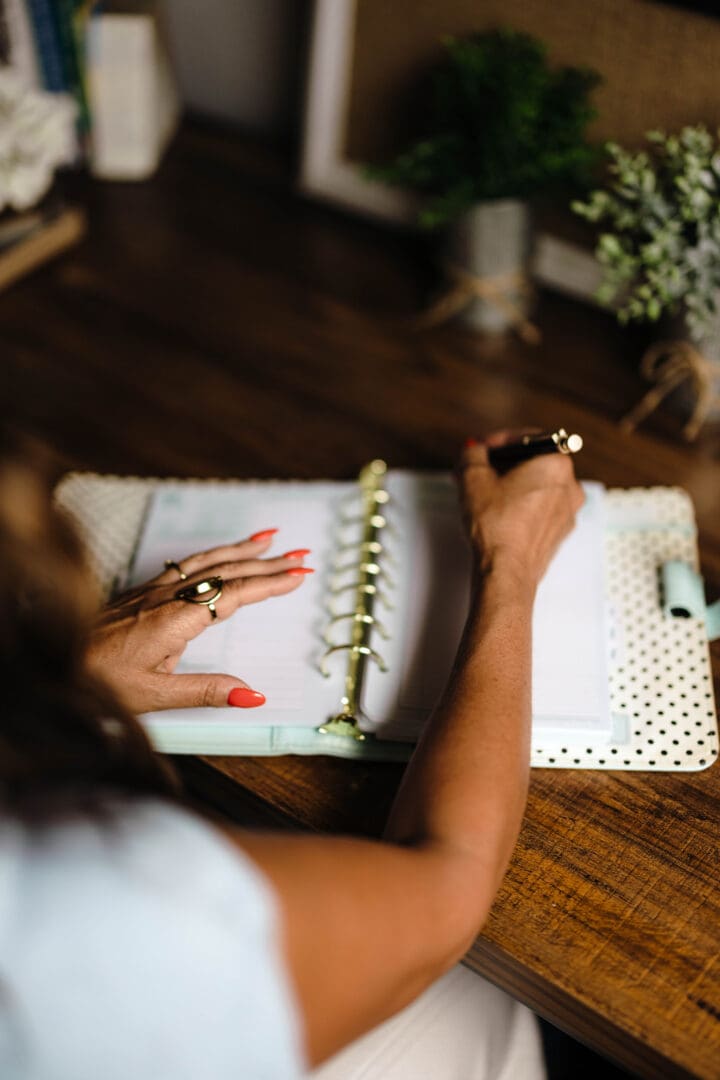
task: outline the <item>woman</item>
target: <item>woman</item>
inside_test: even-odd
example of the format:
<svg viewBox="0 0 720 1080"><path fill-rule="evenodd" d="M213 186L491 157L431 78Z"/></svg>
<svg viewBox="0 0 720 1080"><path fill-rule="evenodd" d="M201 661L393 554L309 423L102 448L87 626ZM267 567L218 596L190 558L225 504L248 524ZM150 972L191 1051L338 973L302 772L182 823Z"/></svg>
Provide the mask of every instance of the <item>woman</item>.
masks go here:
<svg viewBox="0 0 720 1080"><path fill-rule="evenodd" d="M209 625L206 608L176 599L177 570L174 566L97 617L76 540L54 511L37 467L6 436L0 459L0 581L3 618L2 673L5 701L0 739L0 789L4 806L0 850L0 1076L23 1078L294 1077L323 1061L414 1001L464 955L485 920L510 857L524 809L529 770L531 613L536 586L584 499L568 458L557 454L531 460L500 478L488 464L486 445L468 445L459 467L459 487L475 564L469 617L450 682L405 773L382 842L350 838L264 834L206 825L174 803L174 781L164 761L153 754L133 714L168 707L248 701L245 683L232 676L179 676L173 671L187 641ZM302 586L302 554L263 559L273 538L261 536L183 561L189 585L218 573L225 582L216 617L227 618L241 605L279 596ZM479 1045L474 1071L444 1075L485 1076L486 1049ZM320 1075L353 1076L341 1057Z"/></svg>

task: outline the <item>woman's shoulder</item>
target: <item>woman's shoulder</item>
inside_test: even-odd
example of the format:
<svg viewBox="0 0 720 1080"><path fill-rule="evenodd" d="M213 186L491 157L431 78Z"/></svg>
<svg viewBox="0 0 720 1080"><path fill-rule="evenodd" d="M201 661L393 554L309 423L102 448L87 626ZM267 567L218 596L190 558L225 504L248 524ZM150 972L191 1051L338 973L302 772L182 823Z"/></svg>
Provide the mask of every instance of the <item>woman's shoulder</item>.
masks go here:
<svg viewBox="0 0 720 1080"><path fill-rule="evenodd" d="M108 795L91 813L64 812L51 821L30 824L11 819L0 822L0 863L4 864L2 877L9 882L22 880L24 889L32 888L34 880L72 893L84 890L95 881L114 885L120 892L165 897L181 886L183 903L211 904L217 916L217 902L228 892L246 894L246 915L255 911L259 922L273 921L275 904L273 893L258 869L242 852L224 839L221 833L198 816L167 800ZM0 905L0 921L8 911Z"/></svg>
<svg viewBox="0 0 720 1080"><path fill-rule="evenodd" d="M243 1076L267 1065L273 1075L294 1076L299 1066L297 1016L280 955L274 894L255 866L208 824L186 811L162 801L109 799L101 814L35 827L7 821L0 828L0 949L11 1001L34 1018L31 1028L40 1038L24 1050L42 1056L54 1044L67 1055L72 1076L169 1076L183 1062L178 1075L235 1075L241 1063ZM130 1048L150 1038L158 1048L158 1060ZM0 1006L0 1023L13 1024L13 1015ZM102 1063L91 1055L103 1041ZM117 1060L117 1073L108 1073L108 1059ZM81 1051L88 1030L96 1034ZM195 1060L196 1073L187 1068Z"/></svg>

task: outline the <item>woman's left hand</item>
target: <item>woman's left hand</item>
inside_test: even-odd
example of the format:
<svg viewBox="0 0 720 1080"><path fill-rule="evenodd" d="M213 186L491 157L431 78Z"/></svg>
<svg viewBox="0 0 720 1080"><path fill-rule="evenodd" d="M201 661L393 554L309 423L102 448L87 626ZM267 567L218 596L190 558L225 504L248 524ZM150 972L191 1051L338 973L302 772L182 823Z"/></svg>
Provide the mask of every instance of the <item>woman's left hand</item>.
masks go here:
<svg viewBox="0 0 720 1080"><path fill-rule="evenodd" d="M236 676L225 674L175 674L175 669L188 643L214 622L207 605L176 598L179 589L216 577L222 578L222 591L214 605L218 621L227 619L243 606L295 591L311 570L303 566L305 549L274 558L260 558L271 544L273 529L263 534L232 545L217 548L182 559L181 569L187 580L181 580L178 570L172 567L138 588L127 591L103 610L94 629L86 656L87 667L112 687L129 710L135 713L185 707L262 706L266 697Z"/></svg>

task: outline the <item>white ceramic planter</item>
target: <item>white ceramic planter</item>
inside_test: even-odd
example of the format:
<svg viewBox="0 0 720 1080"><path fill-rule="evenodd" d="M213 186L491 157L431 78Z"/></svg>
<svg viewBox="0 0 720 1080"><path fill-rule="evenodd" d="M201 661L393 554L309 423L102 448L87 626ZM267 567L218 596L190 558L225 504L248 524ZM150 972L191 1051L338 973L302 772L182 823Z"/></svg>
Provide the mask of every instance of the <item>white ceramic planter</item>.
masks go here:
<svg viewBox="0 0 720 1080"><path fill-rule="evenodd" d="M448 240L447 254L449 261L479 279L499 282L513 275L526 273L530 251L530 215L527 203L516 199L503 199L480 203L456 222L451 228ZM471 301L463 311L462 317L468 326L490 333L502 333L514 323L510 313L501 306L490 301L478 298ZM504 290L504 295L524 315L528 314L528 297L517 287L511 286Z"/></svg>

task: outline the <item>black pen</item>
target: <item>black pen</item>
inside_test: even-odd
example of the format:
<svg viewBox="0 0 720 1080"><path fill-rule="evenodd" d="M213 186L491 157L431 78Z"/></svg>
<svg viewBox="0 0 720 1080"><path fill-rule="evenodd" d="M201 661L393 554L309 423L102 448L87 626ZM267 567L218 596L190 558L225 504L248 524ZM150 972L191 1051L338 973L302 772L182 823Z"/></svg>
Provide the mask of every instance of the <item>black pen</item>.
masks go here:
<svg viewBox="0 0 720 1080"><path fill-rule="evenodd" d="M569 434L561 427L556 432L527 434L514 442L488 448L488 461L495 467L509 467L541 454L552 453L573 454L578 452L583 446L583 438L578 434Z"/></svg>

